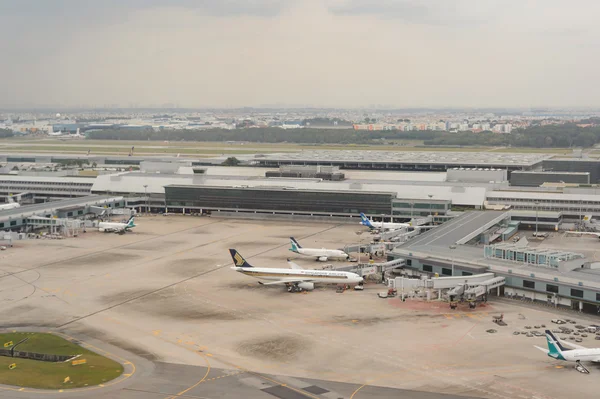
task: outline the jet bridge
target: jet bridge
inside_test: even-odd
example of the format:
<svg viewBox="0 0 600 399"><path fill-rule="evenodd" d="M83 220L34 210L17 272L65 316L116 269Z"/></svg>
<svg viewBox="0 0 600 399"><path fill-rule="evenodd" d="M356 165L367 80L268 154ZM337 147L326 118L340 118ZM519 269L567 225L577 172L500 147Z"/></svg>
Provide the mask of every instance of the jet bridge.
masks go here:
<svg viewBox="0 0 600 399"><path fill-rule="evenodd" d="M505 277L495 277L473 285L465 284L461 284L451 289L448 293L449 302L452 309L456 308L457 302L466 300L469 304L469 308L475 308L477 299L485 301L487 294L493 289L505 285Z"/></svg>

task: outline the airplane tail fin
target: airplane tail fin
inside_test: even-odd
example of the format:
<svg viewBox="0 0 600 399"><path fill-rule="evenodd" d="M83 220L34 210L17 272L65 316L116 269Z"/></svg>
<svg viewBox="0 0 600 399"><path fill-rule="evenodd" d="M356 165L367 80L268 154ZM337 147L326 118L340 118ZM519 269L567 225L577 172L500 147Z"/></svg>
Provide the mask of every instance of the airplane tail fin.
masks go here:
<svg viewBox="0 0 600 399"><path fill-rule="evenodd" d="M239 252L235 249L229 249L230 254L234 263L235 267L249 268L254 267L248 263Z"/></svg>
<svg viewBox="0 0 600 399"><path fill-rule="evenodd" d="M545 330L548 347L547 355L557 359L564 359L562 352L569 350L565 348L560 342L553 334L550 330Z"/></svg>
<svg viewBox="0 0 600 399"><path fill-rule="evenodd" d="M299 270L303 269L302 267L293 262L288 259L287 262L291 269L295 269Z"/></svg>
<svg viewBox="0 0 600 399"><path fill-rule="evenodd" d="M294 252L298 252L298 249L303 247L301 247L301 246L294 237L290 237L291 248L290 250Z"/></svg>
<svg viewBox="0 0 600 399"><path fill-rule="evenodd" d="M135 216L131 216L129 220L128 219L127 227L134 227L136 226L134 222L135 220Z"/></svg>
<svg viewBox="0 0 600 399"><path fill-rule="evenodd" d="M592 215L586 215L583 217L583 221L588 223L592 223Z"/></svg>
<svg viewBox="0 0 600 399"><path fill-rule="evenodd" d="M372 228L373 226L370 221L366 216L364 213L360 213L361 220L361 224L368 227Z"/></svg>

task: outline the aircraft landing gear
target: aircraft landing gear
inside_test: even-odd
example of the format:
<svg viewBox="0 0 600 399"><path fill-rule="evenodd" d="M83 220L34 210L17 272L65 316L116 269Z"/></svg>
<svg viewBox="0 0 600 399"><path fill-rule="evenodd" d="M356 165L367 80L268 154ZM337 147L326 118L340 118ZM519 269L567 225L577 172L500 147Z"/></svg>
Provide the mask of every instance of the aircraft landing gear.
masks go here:
<svg viewBox="0 0 600 399"><path fill-rule="evenodd" d="M295 284L287 284L287 291L293 293L297 292L301 292L302 290L303 289L297 286L299 285Z"/></svg>
<svg viewBox="0 0 600 399"><path fill-rule="evenodd" d="M583 366L579 360L575 362L577 363L576 364L575 369L581 373L588 374L589 374L589 370Z"/></svg>

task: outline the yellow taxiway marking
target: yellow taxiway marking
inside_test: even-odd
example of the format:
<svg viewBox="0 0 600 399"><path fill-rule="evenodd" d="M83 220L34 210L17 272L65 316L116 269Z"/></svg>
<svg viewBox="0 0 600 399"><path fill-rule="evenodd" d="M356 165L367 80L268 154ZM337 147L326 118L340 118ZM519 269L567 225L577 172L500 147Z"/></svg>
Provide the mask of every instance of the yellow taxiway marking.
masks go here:
<svg viewBox="0 0 600 399"><path fill-rule="evenodd" d="M202 356L205 360L207 367L207 369L205 375L198 382L186 389L174 395L168 397L165 399L173 399L185 394L205 381L211 370L211 366L210 363L206 357L207 356Z"/></svg>

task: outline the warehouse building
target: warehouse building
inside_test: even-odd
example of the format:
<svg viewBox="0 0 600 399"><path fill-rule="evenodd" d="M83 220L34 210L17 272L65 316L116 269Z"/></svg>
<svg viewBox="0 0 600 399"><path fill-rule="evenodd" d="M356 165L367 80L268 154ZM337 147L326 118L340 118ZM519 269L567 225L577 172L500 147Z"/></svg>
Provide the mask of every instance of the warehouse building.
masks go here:
<svg viewBox="0 0 600 399"><path fill-rule="evenodd" d="M549 172L569 172L590 173L590 183L595 184L600 182L600 160L580 158L572 158L560 159L545 159L542 163L543 170Z"/></svg>
<svg viewBox="0 0 600 399"><path fill-rule="evenodd" d="M511 173L510 182L510 186L538 187L544 185L544 183L554 183L578 184L590 185L590 172L570 172L548 171L515 171Z"/></svg>
<svg viewBox="0 0 600 399"><path fill-rule="evenodd" d="M446 171L452 168L478 169L482 168L505 169L509 175L513 170L529 170L541 166L543 161L552 156L544 154L517 154L493 152L477 153L453 152L421 152L361 151L322 151L304 151L296 153L269 154L257 156L249 160L253 165L267 167L278 167L282 165L314 165L337 166L342 169L389 170L421 171L434 172Z"/></svg>
<svg viewBox="0 0 600 399"><path fill-rule="evenodd" d="M596 217L600 217L600 196L595 194L583 194L535 191L530 192L518 191L492 191L487 193L487 203L491 205L499 205L508 206L514 209L520 210L560 212L565 219L580 220L583 215L591 215Z"/></svg>
<svg viewBox="0 0 600 399"><path fill-rule="evenodd" d="M41 198L46 199L59 199L86 196L90 195L91 189L95 181L94 177L41 176L2 175L0 175L0 196L6 196L10 194L28 193L33 197L34 201Z"/></svg>

